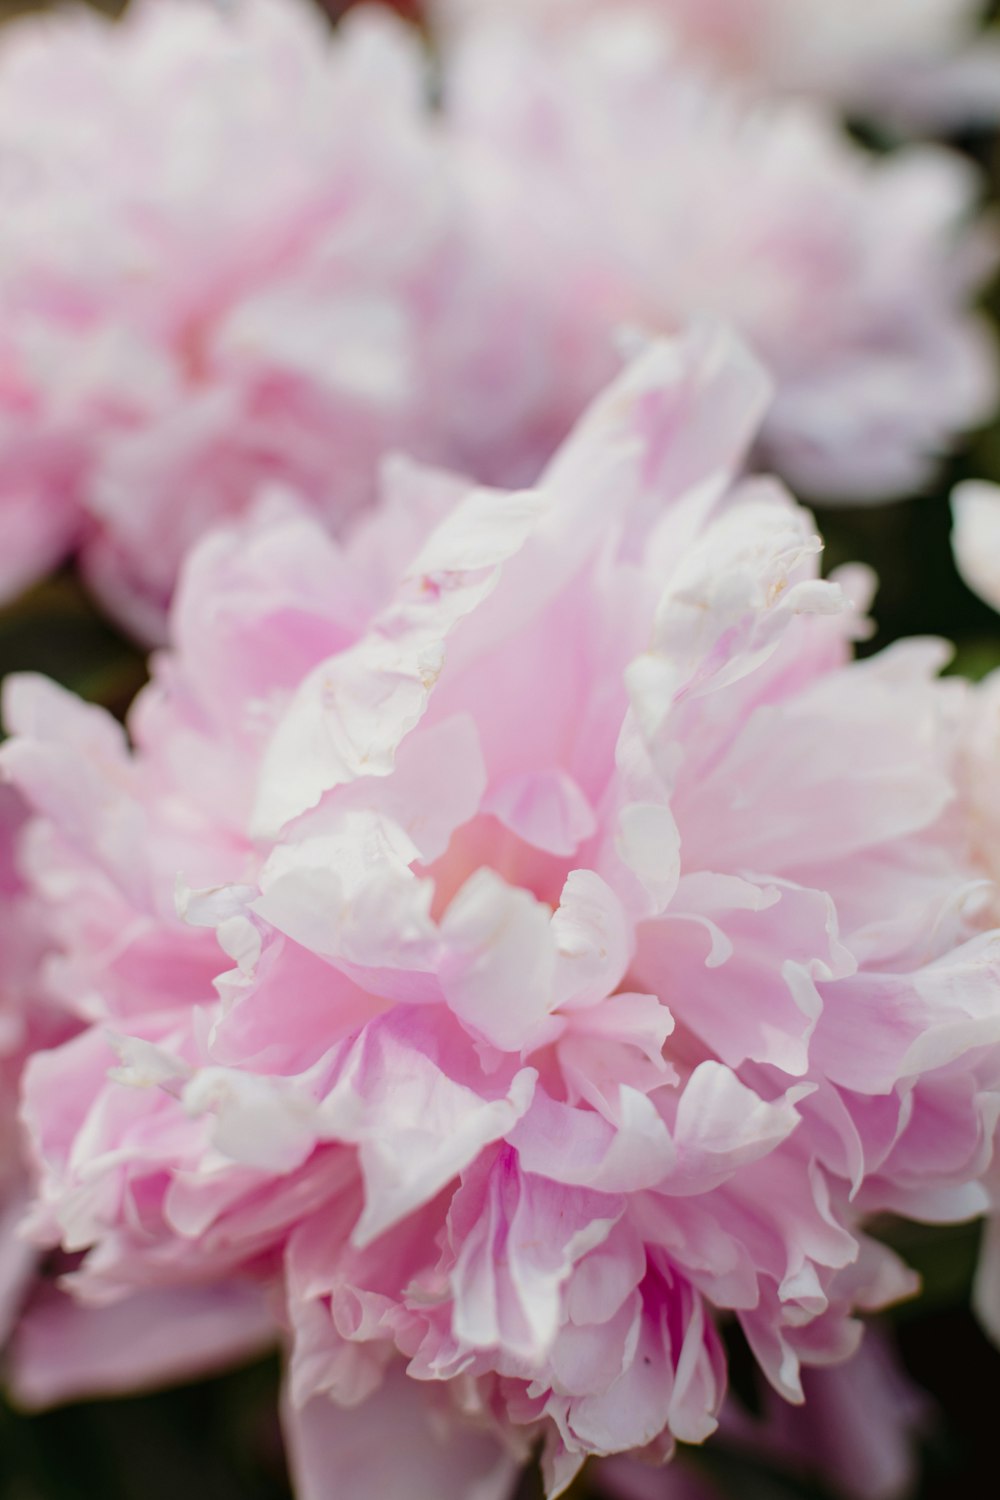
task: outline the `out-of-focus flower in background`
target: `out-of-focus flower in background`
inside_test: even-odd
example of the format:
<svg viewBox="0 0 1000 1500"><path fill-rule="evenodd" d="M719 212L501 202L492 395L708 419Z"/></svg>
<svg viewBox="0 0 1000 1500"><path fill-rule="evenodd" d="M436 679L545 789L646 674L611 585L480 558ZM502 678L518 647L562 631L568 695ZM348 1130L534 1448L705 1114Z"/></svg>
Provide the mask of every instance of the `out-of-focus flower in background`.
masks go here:
<svg viewBox="0 0 1000 1500"><path fill-rule="evenodd" d="M288 482L336 535L373 501L380 461L396 449L500 485L533 481L588 401L619 366L622 338L673 333L704 313L730 319L772 371L779 393L762 440L762 458L812 493L850 501L911 492L959 433L987 417L996 401L994 346L970 306L994 259L991 235L973 222L979 183L967 162L925 147L875 159L807 105L753 106L743 92L696 69L642 13L599 17L558 42L484 24L439 56L442 108L431 109L431 70L416 31L377 7L353 10L336 35L304 0L138 0L116 24L82 11L25 20L0 37L0 509L5 535L0 588L9 597L75 547L84 573L108 609L141 639L158 640L183 553L210 525L247 509L263 483Z"/></svg>
<svg viewBox="0 0 1000 1500"><path fill-rule="evenodd" d="M980 184L966 161L939 148L914 147L878 159L850 142L821 114L799 105L749 105L746 99L701 74L635 11L577 24L568 36L541 41L503 21L479 26L445 55L445 93L452 129L468 153L466 169L495 254L514 283L525 320L552 363L544 394L566 426L612 363L616 328L668 332L707 312L727 320L746 337L778 385L761 443L766 462L814 497L860 501L910 493L929 479L935 461L963 429L987 420L996 402L996 353L986 323L968 308L996 257L992 234L972 224Z"/></svg>
<svg viewBox="0 0 1000 1500"><path fill-rule="evenodd" d="M536 29L549 36L574 30L591 14L641 10L700 63L761 92L813 97L838 109L915 127L946 129L971 123L990 124L1000 117L1000 44L994 34L980 35L983 0L623 0L429 0L428 10L446 30L460 30L501 14L523 29Z"/></svg>
<svg viewBox="0 0 1000 1500"><path fill-rule="evenodd" d="M293 481L335 530L372 498L380 457L393 446L442 457L430 343L447 339L448 307L462 295L449 178L426 106L424 68L416 38L380 8L352 17L335 38L308 0L243 0L223 8L192 0L140 0L118 24L81 10L23 20L0 36L0 482L6 547L0 584L9 593L77 543L85 571L111 611L142 636L157 637L184 550L205 528L249 504L262 481Z"/></svg>

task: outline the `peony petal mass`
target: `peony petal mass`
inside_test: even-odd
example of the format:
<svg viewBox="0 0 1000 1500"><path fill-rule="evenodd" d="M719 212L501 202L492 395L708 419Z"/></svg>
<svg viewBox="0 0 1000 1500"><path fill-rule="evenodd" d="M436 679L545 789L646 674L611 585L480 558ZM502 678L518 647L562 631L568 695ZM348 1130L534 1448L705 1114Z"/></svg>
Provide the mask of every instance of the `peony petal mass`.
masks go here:
<svg viewBox="0 0 1000 1500"><path fill-rule="evenodd" d="M734 335L707 323L670 342L649 341L582 417L531 489L486 488L400 458L384 468L380 500L339 540L286 492L262 496L250 513L205 536L186 561L164 650L123 731L109 716L35 676L8 680L1 765L33 813L20 837L22 877L46 927L46 992L75 1016L76 1034L28 1062L22 1110L37 1178L30 1237L80 1258L65 1283L86 1310L231 1284L268 1299L286 1346L285 1424L300 1494L310 1500L333 1472L349 1487L413 1494L413 1451L429 1493L507 1494L517 1467L540 1447L547 1496L562 1494L588 1458L637 1453L655 1464L717 1429L727 1384L726 1330L738 1325L763 1376L785 1401L802 1402L805 1380L857 1351L865 1315L915 1291L915 1276L873 1232L885 1214L947 1224L989 1211L1000 1084L1000 938L981 853L969 831L966 729L979 703L936 641L910 641L857 661L872 583L863 569L821 577L815 523L776 480L744 475L773 387ZM361 1437L388 1421L412 1434L397 1455ZM29 1367L37 1389L52 1381L39 1334Z"/></svg>

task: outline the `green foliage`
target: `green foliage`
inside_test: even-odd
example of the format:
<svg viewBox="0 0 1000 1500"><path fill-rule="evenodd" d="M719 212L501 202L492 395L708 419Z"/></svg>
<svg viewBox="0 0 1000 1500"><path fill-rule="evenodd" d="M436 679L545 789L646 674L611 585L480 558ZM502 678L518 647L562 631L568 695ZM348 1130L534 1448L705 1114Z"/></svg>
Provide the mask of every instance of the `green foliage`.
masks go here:
<svg viewBox="0 0 1000 1500"><path fill-rule="evenodd" d="M144 655L100 616L79 581L69 569L49 579L0 612L0 679L16 670L43 673L91 701L102 703L121 717L146 676Z"/></svg>

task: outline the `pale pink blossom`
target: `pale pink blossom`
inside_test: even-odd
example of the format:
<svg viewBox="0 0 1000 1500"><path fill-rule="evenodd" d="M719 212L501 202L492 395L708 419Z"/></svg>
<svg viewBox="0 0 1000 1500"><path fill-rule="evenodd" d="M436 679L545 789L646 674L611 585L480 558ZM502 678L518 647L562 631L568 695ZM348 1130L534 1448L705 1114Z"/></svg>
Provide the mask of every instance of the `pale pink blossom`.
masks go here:
<svg viewBox="0 0 1000 1500"><path fill-rule="evenodd" d="M81 7L4 26L0 42L0 517L4 535L0 593L9 596L77 544L85 572L110 609L142 636L159 636L181 557L203 530L248 506L262 481L285 480L337 530L373 498L380 457L394 446L431 456L463 457L493 420L493 392L468 379L449 384L474 323L477 339L491 337L470 282L476 274L461 251L454 186L427 99L427 71L416 34L377 6L351 16L336 36L310 0L138 0L118 24ZM476 438L458 443L451 426Z"/></svg>
<svg viewBox="0 0 1000 1500"><path fill-rule="evenodd" d="M749 102L693 69L643 16L616 11L545 42L502 21L477 27L446 52L445 93L451 127L463 151L465 176L493 256L502 263L549 375L544 403L554 433L566 430L598 385L614 373L616 337L677 331L693 317L708 315L730 321L769 368L778 389L760 444L766 463L808 493L850 503L909 493L923 484L958 433L987 419L996 402L995 350L987 325L969 306L993 259L987 235L971 223L980 184L967 161L938 147L913 147L879 158L848 141L831 120L805 105Z"/></svg>
<svg viewBox="0 0 1000 1500"><path fill-rule="evenodd" d="M41 678L8 683L3 767L37 811L24 851L36 896L52 910L57 951L46 981L89 1025L29 1066L24 1109L38 1172L32 1234L84 1257L68 1283L88 1305L232 1279L284 1298L290 1354L286 1404L292 1462L307 1500L339 1471L345 1491L410 1496L424 1454L428 1494L457 1493L461 1466L471 1494L493 1500L539 1442L548 1495L560 1494L590 1454L639 1453L655 1461L714 1432L726 1384L718 1315L737 1317L765 1376L787 1400L802 1400L802 1368L839 1363L858 1347L861 1314L913 1291L914 1277L864 1226L883 1211L944 1222L984 1211L1000 1095L1000 947L956 808L956 742L964 685L936 679L945 652L921 641L854 664L869 580L855 570L821 581L811 520L774 481L738 479L769 394L759 366L727 335L708 330L650 346L590 410L532 491L483 490L401 460L388 470L383 506L339 543L281 497L201 542L187 565L164 652L124 731ZM361 1439L396 1422L413 1437L395 1447Z"/></svg>
<svg viewBox="0 0 1000 1500"><path fill-rule="evenodd" d="M994 120L1000 112L1000 47L994 34L980 36L983 0L771 0L431 0L430 14L449 29L464 28L497 14L552 35L578 27L588 16L630 8L643 12L698 61L765 92L816 97L850 112L889 117L894 123L943 127Z"/></svg>

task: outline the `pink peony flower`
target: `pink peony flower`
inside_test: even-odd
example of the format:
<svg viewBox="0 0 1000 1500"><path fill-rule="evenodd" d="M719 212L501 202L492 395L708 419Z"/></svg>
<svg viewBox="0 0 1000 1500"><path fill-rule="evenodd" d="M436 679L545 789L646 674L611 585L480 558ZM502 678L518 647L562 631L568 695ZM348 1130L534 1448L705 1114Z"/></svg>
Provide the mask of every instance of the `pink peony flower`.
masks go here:
<svg viewBox="0 0 1000 1500"><path fill-rule="evenodd" d="M911 1291L914 1278L864 1227L881 1211L944 1221L983 1212L1000 1092L1000 936L987 929L978 873L954 808L962 683L936 680L942 650L918 641L854 664L865 576L820 580L811 519L771 480L736 481L768 398L760 367L727 336L707 330L647 350L591 409L533 491L487 491L401 461L388 470L384 506L340 543L279 499L200 543L186 567L165 652L123 731L40 678L7 684L4 768L37 811L25 855L58 944L47 982L88 1023L76 1038L30 1063L24 1104L38 1175L33 1234L84 1257L70 1284L87 1305L230 1279L284 1296L289 1344L287 1428L300 1493L412 1494L416 1469L428 1494L502 1495L535 1443L543 1443L547 1493L559 1494L590 1454L640 1453L656 1461L714 1431L726 1383L719 1319L737 1319L766 1378L790 1401L802 1400L801 1368L843 1361L862 1335L857 1315ZM363 1436L393 1426L409 1435L396 1446Z"/></svg>
<svg viewBox="0 0 1000 1500"><path fill-rule="evenodd" d="M119 24L80 8L4 27L0 50L0 513L5 539L0 594L11 595L79 541L85 571L111 610L140 636L158 637L181 557L203 530L246 507L262 481L291 482L336 531L371 500L380 456L392 446L431 456L464 457L469 445L451 432L490 426L493 394L464 379L452 388L452 361L461 365L474 305L478 337L489 339L468 256L462 256L454 188L425 98L426 71L415 33L374 6L351 17L336 38L309 0L239 0L224 7L201 0L139 0Z"/></svg>
<svg viewBox="0 0 1000 1500"><path fill-rule="evenodd" d="M613 366L614 333L625 325L662 334L706 313L733 323L777 381L777 396L764 430L763 457L795 484L831 500L864 501L914 491L958 432L987 418L996 401L995 351L984 322L967 308L994 255L984 236L967 225L979 188L966 162L937 148L913 148L879 159L848 142L828 120L803 106L766 104L756 108L693 72L642 16L614 14L548 42L504 24L476 28L450 51L445 88L454 131L465 144L465 170L486 231L551 368L547 387L553 430L565 430Z"/></svg>
<svg viewBox="0 0 1000 1500"><path fill-rule="evenodd" d="M633 9L643 11L701 62L770 93L816 96L843 109L920 125L952 127L963 123L993 121L1000 112L1000 49L994 36L979 37L979 24L986 6L979 0L804 0L628 0ZM621 0L502 0L433 0L429 10L448 28L464 28L498 12L552 35L578 26L588 15L621 11Z"/></svg>

